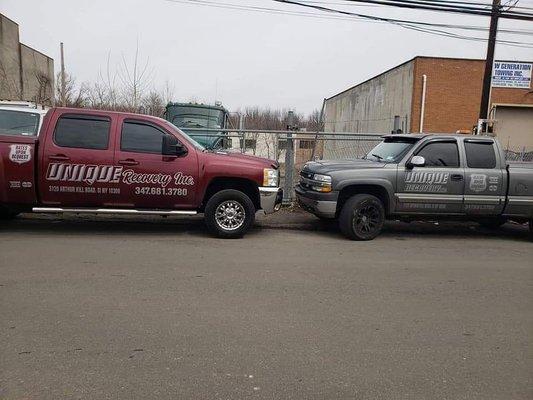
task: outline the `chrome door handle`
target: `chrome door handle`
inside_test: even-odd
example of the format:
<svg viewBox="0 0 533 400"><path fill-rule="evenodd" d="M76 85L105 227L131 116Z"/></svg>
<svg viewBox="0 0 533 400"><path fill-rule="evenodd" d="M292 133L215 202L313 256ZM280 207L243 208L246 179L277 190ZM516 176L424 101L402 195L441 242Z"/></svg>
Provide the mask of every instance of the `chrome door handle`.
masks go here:
<svg viewBox="0 0 533 400"><path fill-rule="evenodd" d="M459 181L463 180L463 175L459 174L452 174L451 176L451 180L455 181Z"/></svg>
<svg viewBox="0 0 533 400"><path fill-rule="evenodd" d="M139 162L133 159L126 159L124 160L119 160L118 163L122 165L131 166L138 165L139 163Z"/></svg>

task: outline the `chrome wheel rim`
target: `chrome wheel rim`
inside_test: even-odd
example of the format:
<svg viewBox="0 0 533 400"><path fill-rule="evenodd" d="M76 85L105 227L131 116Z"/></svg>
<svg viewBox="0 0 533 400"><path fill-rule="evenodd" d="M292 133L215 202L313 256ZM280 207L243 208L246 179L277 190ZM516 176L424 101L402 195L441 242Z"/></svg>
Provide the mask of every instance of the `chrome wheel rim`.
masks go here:
<svg viewBox="0 0 533 400"><path fill-rule="evenodd" d="M358 233L364 235L370 235L374 233L379 227L381 218L379 208L372 204L365 204L355 210L354 209L353 225L353 229Z"/></svg>
<svg viewBox="0 0 533 400"><path fill-rule="evenodd" d="M244 208L241 204L236 201L232 200L228 200L219 204L215 212L215 219L218 225L225 230L232 231L239 229L243 225L245 221L246 215Z"/></svg>

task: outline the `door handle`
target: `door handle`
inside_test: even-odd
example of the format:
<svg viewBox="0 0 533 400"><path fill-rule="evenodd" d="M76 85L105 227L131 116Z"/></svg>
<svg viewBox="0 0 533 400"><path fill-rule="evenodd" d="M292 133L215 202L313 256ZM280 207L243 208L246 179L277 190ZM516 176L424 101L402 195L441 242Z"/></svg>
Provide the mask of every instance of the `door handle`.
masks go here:
<svg viewBox="0 0 533 400"><path fill-rule="evenodd" d="M139 162L133 159L126 159L124 160L119 160L118 163L122 165L131 166L138 165L139 163Z"/></svg>
<svg viewBox="0 0 533 400"><path fill-rule="evenodd" d="M459 181L463 180L463 175L459 174L452 174L451 176L451 180L455 181Z"/></svg>
<svg viewBox="0 0 533 400"><path fill-rule="evenodd" d="M49 156L50 161L51 160L58 161L69 161L70 159L69 157L63 154L58 154Z"/></svg>

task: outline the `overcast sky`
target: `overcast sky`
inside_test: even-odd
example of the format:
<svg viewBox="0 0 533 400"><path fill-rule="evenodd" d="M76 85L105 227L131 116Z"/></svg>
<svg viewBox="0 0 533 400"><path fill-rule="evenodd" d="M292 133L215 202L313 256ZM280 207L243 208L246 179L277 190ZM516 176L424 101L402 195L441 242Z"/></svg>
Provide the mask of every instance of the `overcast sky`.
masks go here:
<svg viewBox="0 0 533 400"><path fill-rule="evenodd" d="M194 100L211 103L218 99L231 110L250 105L290 108L306 113L321 107L323 99L418 55L478 58L485 58L486 43L451 39L419 33L388 24L314 18L227 9L188 4L183 0L170 1L166 0L0 0L0 11L19 24L21 41L53 57L57 73L60 67L59 44L62 40L65 45L66 68L80 82L95 82L100 71L105 71L108 54L111 54L111 68L115 71L123 56L131 62L138 41L141 61L148 60L153 73L153 84L161 89L167 81L173 86L175 101ZM488 25L488 18L453 15L376 7L345 6L344 9L370 14L403 18L417 18L428 21ZM209 0L219 3L268 7L286 10L310 12L295 6L282 5L269 0ZM533 60L533 49L498 46L496 55L498 59ZM531 22L502 21L501 27L533 29ZM533 36L510 36L506 39L533 42ZM339 8L341 0L321 0ZM533 0L521 0L521 4L533 7ZM465 33L482 37L486 33Z"/></svg>

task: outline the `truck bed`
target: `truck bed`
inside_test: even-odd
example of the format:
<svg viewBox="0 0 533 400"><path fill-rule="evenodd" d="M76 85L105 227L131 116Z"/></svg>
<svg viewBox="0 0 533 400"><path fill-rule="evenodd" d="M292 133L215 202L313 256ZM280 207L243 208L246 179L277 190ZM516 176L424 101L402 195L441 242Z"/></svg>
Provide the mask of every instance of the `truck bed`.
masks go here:
<svg viewBox="0 0 533 400"><path fill-rule="evenodd" d="M523 162L514 162L508 164L509 183L507 203L504 211L504 215L513 216L529 216L529 218L533 218L533 163Z"/></svg>

